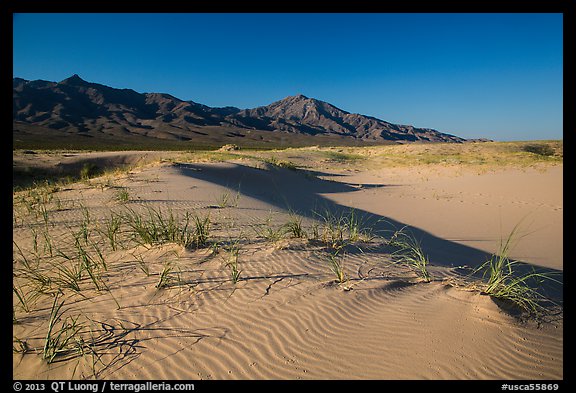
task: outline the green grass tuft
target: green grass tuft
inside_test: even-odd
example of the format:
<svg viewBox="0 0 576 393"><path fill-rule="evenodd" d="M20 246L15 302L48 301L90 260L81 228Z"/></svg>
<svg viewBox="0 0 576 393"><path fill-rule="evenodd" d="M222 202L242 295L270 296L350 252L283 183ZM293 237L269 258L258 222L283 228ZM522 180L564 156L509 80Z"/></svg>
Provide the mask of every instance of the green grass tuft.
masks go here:
<svg viewBox="0 0 576 393"><path fill-rule="evenodd" d="M342 284L348 280L348 278L345 272L344 265L344 260L343 256L339 255L339 250L334 250L336 251L327 253L327 258L329 267L331 271L335 276L337 284Z"/></svg>
<svg viewBox="0 0 576 393"><path fill-rule="evenodd" d="M155 245L169 243L175 243L182 246L187 247L194 243L194 235L188 230L190 218L188 212L182 220L178 217L170 210L168 214L164 215L161 209L147 208L147 215L143 213L139 213L132 209L127 209L127 214L123 217L131 232L133 240L140 244ZM196 241L197 245L206 233L202 232L197 234L198 238ZM201 225L204 231L207 223L197 219L196 223Z"/></svg>
<svg viewBox="0 0 576 393"><path fill-rule="evenodd" d="M227 244L221 247L227 252L224 258L224 266L229 269L230 276L233 284L237 284L240 280L242 270L240 270L239 266L240 238L232 240Z"/></svg>
<svg viewBox="0 0 576 393"><path fill-rule="evenodd" d="M127 188L125 187L121 187L117 192L115 196L116 201L117 201L121 203L126 203L130 201L130 196Z"/></svg>
<svg viewBox="0 0 576 393"><path fill-rule="evenodd" d="M63 318L62 306L64 305L64 301L58 303L58 296L55 296L53 304L51 309L47 332L42 353L42 358L49 364L54 362L57 357L69 355L75 353L81 353L84 343L81 338L81 334L85 328L84 324L78 323L79 315L76 318L70 317ZM62 323L58 327L58 322Z"/></svg>
<svg viewBox="0 0 576 393"><path fill-rule="evenodd" d="M87 180L97 175L99 169L95 164L91 163L84 163L81 169L80 170L79 176L81 180Z"/></svg>
<svg viewBox="0 0 576 393"><path fill-rule="evenodd" d="M472 273L482 272L482 278L485 282L482 287L481 293L512 304L531 315L536 316L542 315L546 310L543 303L553 303L539 292L538 290L544 282L551 281L561 284L559 281L554 279L551 274L538 272L533 268L528 273L518 273L516 268L520 266L518 262L510 259L508 255L512 244L512 241L518 228L518 224L512 231L504 243L502 241L498 254L491 255L493 256Z"/></svg>
<svg viewBox="0 0 576 393"><path fill-rule="evenodd" d="M292 213L291 212L289 221L285 225L287 233L290 233L293 238L306 238L306 233L303 227L302 222L302 217L296 214Z"/></svg>
<svg viewBox="0 0 576 393"><path fill-rule="evenodd" d="M417 274L420 279L424 282L430 282L432 278L428 270L429 261L421 247L420 243L410 234L405 233L403 227L400 231L396 231L388 243L388 244L398 249L392 253L396 258L398 263L406 265Z"/></svg>
<svg viewBox="0 0 576 393"><path fill-rule="evenodd" d="M323 213L313 212L321 219L321 226L313 226L313 237L322 241L330 248L335 250L339 250L349 245L354 245L360 249L359 243L366 242L372 239L371 229L365 224L365 220L357 215L355 209L349 209L347 212L343 211L338 215L327 209Z"/></svg>
<svg viewBox="0 0 576 393"><path fill-rule="evenodd" d="M173 274L173 268L172 263L168 262L169 263L164 264L162 271L160 273L159 280L155 287L158 289L166 288L167 287L173 283L172 272Z"/></svg>

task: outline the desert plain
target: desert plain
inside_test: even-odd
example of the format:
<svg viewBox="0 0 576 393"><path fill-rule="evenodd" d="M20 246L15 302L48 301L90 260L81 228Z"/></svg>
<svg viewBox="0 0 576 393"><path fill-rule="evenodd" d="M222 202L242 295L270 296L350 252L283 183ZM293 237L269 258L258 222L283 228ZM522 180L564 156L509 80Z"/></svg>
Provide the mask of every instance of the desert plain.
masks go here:
<svg viewBox="0 0 576 393"><path fill-rule="evenodd" d="M234 150L167 152L14 151L13 232L13 379L323 379L497 379L550 380L563 378L563 142L540 142L539 149L526 149L530 142L451 143L415 144L366 147L310 147L276 150ZM489 289L489 262L504 262L499 281ZM515 287L517 298L506 296L506 285ZM37 174L60 181L30 181Z"/></svg>

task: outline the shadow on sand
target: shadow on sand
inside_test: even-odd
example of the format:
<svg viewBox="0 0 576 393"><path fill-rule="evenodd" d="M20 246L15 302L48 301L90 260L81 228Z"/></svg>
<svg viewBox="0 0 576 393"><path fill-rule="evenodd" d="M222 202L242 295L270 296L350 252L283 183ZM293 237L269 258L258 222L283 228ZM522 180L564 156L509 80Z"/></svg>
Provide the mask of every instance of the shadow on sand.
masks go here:
<svg viewBox="0 0 576 393"><path fill-rule="evenodd" d="M353 192L363 188L380 187L390 187L385 185L363 184L351 184L321 179L316 176L327 175L320 172L309 173L304 171L282 168L270 165L265 170L238 164L227 163L222 165L206 164L176 164L175 167L184 175L233 189L243 195L268 203L281 209L295 212L305 217L318 219L316 212L331 211L336 217L349 211L350 207L339 204L323 196L322 194ZM354 207L355 211L366 219L366 224L373 229L375 234L390 234L403 227L417 239L432 265L451 267L464 265L475 268L487 261L492 255L484 251L438 237L422 229ZM563 285L549 283L544 289L547 296L562 304L563 298ZM553 269L536 267L538 272L553 274L555 280L563 283L563 272ZM520 274L530 271L535 267L524 261L520 261Z"/></svg>

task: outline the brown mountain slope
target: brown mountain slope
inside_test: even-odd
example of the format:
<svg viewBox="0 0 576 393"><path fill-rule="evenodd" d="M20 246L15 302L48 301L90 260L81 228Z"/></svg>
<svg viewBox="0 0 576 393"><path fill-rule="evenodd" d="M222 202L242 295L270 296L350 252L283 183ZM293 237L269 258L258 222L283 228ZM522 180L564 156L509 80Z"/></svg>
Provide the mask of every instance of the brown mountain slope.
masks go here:
<svg viewBox="0 0 576 393"><path fill-rule="evenodd" d="M263 107L241 110L234 107L214 108L191 101L184 101L168 94L154 93L139 93L130 89L119 89L85 81L76 74L60 82L30 81L19 78L13 78L13 110L14 138L32 138L39 135L56 139L65 136L82 136L113 141L117 139L127 140L131 137L153 138L181 141L199 141L208 140L212 143L230 143L230 138L244 138L265 141L272 130L283 136L274 136L290 144L290 140L311 143L321 143L326 140L337 140L382 142L399 141L461 142L465 139L429 129L394 124L372 117L348 113L328 103L301 95L291 96Z"/></svg>
<svg viewBox="0 0 576 393"><path fill-rule="evenodd" d="M430 129L394 124L372 117L346 112L328 103L301 95L289 97L266 106L241 111L227 118L230 123L241 126L250 126L256 128L272 130L279 130L296 133L305 132L313 135L324 133L342 135L360 139L375 140L409 141L462 142L464 139Z"/></svg>

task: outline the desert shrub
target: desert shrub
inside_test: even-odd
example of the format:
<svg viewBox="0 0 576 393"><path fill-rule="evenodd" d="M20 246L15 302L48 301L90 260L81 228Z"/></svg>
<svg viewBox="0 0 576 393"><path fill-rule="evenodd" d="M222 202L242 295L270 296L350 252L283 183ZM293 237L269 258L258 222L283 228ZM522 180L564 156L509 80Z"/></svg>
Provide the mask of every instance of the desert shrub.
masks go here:
<svg viewBox="0 0 576 393"><path fill-rule="evenodd" d="M539 155L544 156L552 156L556 153L553 147L549 145L545 144L527 144L522 147L522 150L528 152Z"/></svg>
<svg viewBox="0 0 576 393"><path fill-rule="evenodd" d="M325 151L324 154L329 160L339 163L353 162L359 160L366 158L358 154L348 153L333 151Z"/></svg>
<svg viewBox="0 0 576 393"><path fill-rule="evenodd" d="M218 150L221 151L236 151L240 149L238 145L234 144L225 144Z"/></svg>
<svg viewBox="0 0 576 393"><path fill-rule="evenodd" d="M80 177L82 180L86 180L96 175L98 171L98 168L95 164L91 163L85 163L80 170Z"/></svg>

